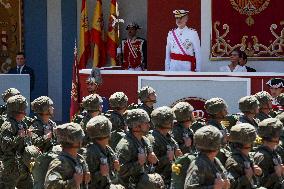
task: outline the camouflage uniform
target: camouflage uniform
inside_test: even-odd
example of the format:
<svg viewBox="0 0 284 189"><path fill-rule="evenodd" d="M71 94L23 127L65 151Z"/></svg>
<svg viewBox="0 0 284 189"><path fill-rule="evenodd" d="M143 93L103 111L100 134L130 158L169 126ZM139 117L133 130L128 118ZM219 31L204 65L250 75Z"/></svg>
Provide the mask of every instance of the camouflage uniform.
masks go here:
<svg viewBox="0 0 284 189"><path fill-rule="evenodd" d="M265 113L261 111L264 106L267 105L271 104L271 109L272 107L272 100L273 100L271 95L267 92L266 91L262 91L260 92L259 92L254 95L257 99L259 101L260 111L257 115L256 118L260 120L258 121L263 121L264 119L271 118L271 116L270 115ZM266 106L265 108L267 108Z"/></svg>
<svg viewBox="0 0 284 189"><path fill-rule="evenodd" d="M240 151L239 147L236 147L232 148L232 156L231 156L227 159L225 167L229 173L229 175L231 186L232 189L252 188L256 188L259 183L257 182L259 178L255 176L253 176L251 180L246 176L245 169L253 168L254 165L253 160L251 160L249 156L247 156ZM231 128L230 137L230 142L234 145L238 145L253 144L256 138L256 132L255 128L251 125L246 123L241 123L243 124L238 124L234 126Z"/></svg>
<svg viewBox="0 0 284 189"><path fill-rule="evenodd" d="M210 126L205 126L196 131L194 135L194 139L197 149L201 151L196 158L190 165L188 169L184 185L184 189L203 188L214 188L215 179L221 177L224 179L228 179L226 178L227 173L220 161L216 157L212 162L208 157L202 150L209 151L215 151L219 149L221 144L222 135L220 131L214 127Z"/></svg>
<svg viewBox="0 0 284 189"><path fill-rule="evenodd" d="M246 113L251 111L258 107L259 107L259 102L256 97L252 96L244 96L246 97L242 97L239 101L239 108L241 112L245 114ZM243 116L240 116L238 124L239 123L248 123L252 125L257 129L258 127L259 120L255 118L254 117L251 121L246 115L241 115Z"/></svg>
<svg viewBox="0 0 284 189"><path fill-rule="evenodd" d="M143 154L147 155L149 153L153 151L149 141L146 137L142 137L141 142L134 136L132 132L132 128L136 127L143 123L147 123L151 120L148 115L144 110L138 109L134 109L132 110L128 110L127 115L125 121L130 130L125 137L121 139L117 146L115 151L117 152L121 166L119 173L119 176L123 185L128 188L136 188L137 184L139 181L141 176L149 172L151 166L146 163L142 166L138 163L138 154Z"/></svg>
<svg viewBox="0 0 284 189"><path fill-rule="evenodd" d="M90 139L93 143L88 144L85 155L86 159L91 175L91 181L89 184L89 188L109 188L111 184L114 184L118 182L117 172L114 168L113 163L117 158L114 152L111 147L107 146L104 148L95 141L101 138L110 137L112 126L111 122L107 118L103 116L96 116L89 121L87 125L87 132ZM109 169L109 176L102 176L100 172L100 165L108 165Z"/></svg>
<svg viewBox="0 0 284 189"><path fill-rule="evenodd" d="M127 106L128 100L127 96L122 92L117 92L112 95L111 96L109 99L110 107L114 110L110 110L104 115L111 121L112 125L112 130L110 142L110 146L114 149L122 137L123 138L125 135L125 133L124 133L126 129L124 118L118 110L120 109L124 110Z"/></svg>
<svg viewBox="0 0 284 189"><path fill-rule="evenodd" d="M16 187L20 189L22 188L26 188L28 189L33 187L33 181L30 173L28 167L24 164L23 159L23 155L26 146L30 143L29 138L25 136L21 138L18 134L18 132L23 130L26 132L27 128L26 124L22 121L19 122L15 120L15 115L16 117L17 112L24 112L28 105L25 97L19 95L15 95L17 96L10 97L7 102L7 119L3 124L0 131L1 135L1 149L3 153L2 159L3 165L2 181L3 181L5 188L11 189Z"/></svg>
<svg viewBox="0 0 284 189"><path fill-rule="evenodd" d="M283 163L284 161L284 128L282 128L280 132L280 142L277 148L278 149L276 149L282 160ZM276 116L276 118L280 120L282 123L283 125L284 123L284 113L282 113Z"/></svg>
<svg viewBox="0 0 284 189"><path fill-rule="evenodd" d="M187 153L193 152L193 146L192 148L193 140L193 131L189 128L184 127L183 123L189 121L193 122L194 120L193 115L192 113L194 109L193 108L189 103L185 102L179 102L173 107L173 111L175 115L177 123L175 123L175 124L172 131L173 137L175 139L179 146L181 150L184 154ZM185 141L186 140L191 140L191 146L186 146Z"/></svg>
<svg viewBox="0 0 284 189"><path fill-rule="evenodd" d="M152 146L153 146L153 150L159 160L159 164L157 166L155 170L157 173L161 174L164 180L165 184L165 185L169 186L170 185L171 175L171 167L173 162L169 161L167 153L170 151L175 151L179 149L177 142L173 139L169 133L165 136L161 133L160 132L157 128L164 128L166 124L167 125L171 125L171 128L174 120L174 114L172 110L168 107L163 106L165 107L161 107L154 110L151 115L153 124L156 129L155 129L147 136L150 141Z"/></svg>
<svg viewBox="0 0 284 189"><path fill-rule="evenodd" d="M88 171L88 167L84 159L81 155L77 154L76 158L73 157L68 153L64 151L64 146L70 146L70 147L74 144L82 142L84 137L84 133L82 129L79 124L73 123L68 123L58 126L56 131L58 143L59 143L63 146L63 150L49 165L45 180L44 187L47 189L56 189L60 188L77 189L77 187L74 179L73 178L74 173L82 174ZM83 184L80 185L83 187Z"/></svg>
<svg viewBox="0 0 284 189"><path fill-rule="evenodd" d="M254 155L254 160L257 165L261 168L263 172L263 176L260 182L261 186L268 188L281 188L282 182L283 182L283 178L276 175L274 167L282 163L281 159L278 153L274 150L272 150L266 146L263 145L259 147ZM269 118L259 123L259 128L258 132L259 136L263 138L263 140L280 137L279 136L280 132L283 126L283 124L278 120L274 118Z"/></svg>
<svg viewBox="0 0 284 189"><path fill-rule="evenodd" d="M49 108L52 108L53 104L53 102L50 98L45 96L41 96L33 101L31 105L33 112L37 114L37 115L34 119L33 123L31 127L33 133L32 140L33 144L39 148L42 152L46 152L50 150L55 143L55 136L53 132L57 124L50 119L49 119L48 123L44 123L41 118L40 114L45 112L49 112ZM46 138L46 133L47 135L50 131L52 134L52 138Z"/></svg>

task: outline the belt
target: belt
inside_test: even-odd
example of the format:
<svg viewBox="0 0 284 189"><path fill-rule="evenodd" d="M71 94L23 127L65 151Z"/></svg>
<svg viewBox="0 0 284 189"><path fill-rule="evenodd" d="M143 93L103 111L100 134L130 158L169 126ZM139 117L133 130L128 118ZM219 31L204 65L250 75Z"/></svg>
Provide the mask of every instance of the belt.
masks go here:
<svg viewBox="0 0 284 189"><path fill-rule="evenodd" d="M196 71L196 58L194 56L179 54L171 53L170 56L171 59L176 60L183 61L187 61L191 62L191 71Z"/></svg>

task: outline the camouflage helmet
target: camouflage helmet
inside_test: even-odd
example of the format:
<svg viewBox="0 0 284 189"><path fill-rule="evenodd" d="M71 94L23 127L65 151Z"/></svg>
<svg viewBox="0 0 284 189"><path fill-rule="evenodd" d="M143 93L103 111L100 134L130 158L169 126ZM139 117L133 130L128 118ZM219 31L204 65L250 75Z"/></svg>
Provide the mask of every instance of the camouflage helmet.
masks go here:
<svg viewBox="0 0 284 189"><path fill-rule="evenodd" d="M6 90L2 93L2 98L4 102L7 102L8 98L9 98L16 95L20 95L20 91L15 88L10 88Z"/></svg>
<svg viewBox="0 0 284 189"><path fill-rule="evenodd" d="M101 104L102 106L103 101L101 97L97 94L93 94L89 95L83 98L82 103L83 108L88 111L99 111Z"/></svg>
<svg viewBox="0 0 284 189"><path fill-rule="evenodd" d="M177 121L180 122L187 121L192 119L192 113L194 109L189 103L185 102L180 102L176 104L172 109L176 118Z"/></svg>
<svg viewBox="0 0 284 189"><path fill-rule="evenodd" d="M214 115L223 110L227 108L228 107L225 101L221 98L212 98L210 99L205 102L205 106L204 107L206 110L208 114L213 115Z"/></svg>
<svg viewBox="0 0 284 189"><path fill-rule="evenodd" d="M262 121L258 124L258 135L262 138L271 138L278 137L280 136L280 132L283 126L283 124L279 119L273 118L269 118Z"/></svg>
<svg viewBox="0 0 284 189"><path fill-rule="evenodd" d="M161 175L157 174L158 173L154 173L152 174L143 174L138 183L137 188L138 189L146 189L144 188L151 189L161 189L165 188L164 180L162 179Z"/></svg>
<svg viewBox="0 0 284 189"><path fill-rule="evenodd" d="M10 97L7 101L7 114L11 115L11 113L16 112L18 112L25 111L28 105L27 101L25 97L21 95L17 95Z"/></svg>
<svg viewBox="0 0 284 189"><path fill-rule="evenodd" d="M141 101L142 102L146 101L148 97L150 94L154 94L155 92L155 91L152 87L148 86L144 86L146 87L142 87L139 91L138 89L138 97Z"/></svg>
<svg viewBox="0 0 284 189"><path fill-rule="evenodd" d="M270 102L272 102L272 100L273 100L271 95L267 92L266 91L262 91L260 92L259 92L254 95L259 102L260 107L262 107Z"/></svg>
<svg viewBox="0 0 284 189"><path fill-rule="evenodd" d="M219 149L221 144L222 137L222 133L216 127L212 126L208 125L210 126L206 126L202 127L195 132L194 137L195 144L198 150L209 150L214 151Z"/></svg>
<svg viewBox="0 0 284 189"><path fill-rule="evenodd" d="M230 135L229 138L230 142L242 144L250 144L254 142L256 138L257 132L256 134L256 129L251 124L245 123L240 123L242 124L238 124L232 127L230 131Z"/></svg>
<svg viewBox="0 0 284 189"><path fill-rule="evenodd" d="M130 110L127 110L125 114L125 121L126 125L130 128L133 128L143 123L149 123L150 121L150 120L149 116L145 110L139 109L134 109Z"/></svg>
<svg viewBox="0 0 284 189"><path fill-rule="evenodd" d="M122 92L115 92L115 93L111 95L109 99L109 103L112 108L117 108L126 107L128 102L128 97Z"/></svg>
<svg viewBox="0 0 284 189"><path fill-rule="evenodd" d="M93 117L95 118L90 119L88 123L87 124L86 129L87 127L87 133L90 138L100 138L109 137L111 133L112 128L112 124L109 119L104 116L100 115L98 116Z"/></svg>
<svg viewBox="0 0 284 189"><path fill-rule="evenodd" d="M282 93L277 97L277 101L280 106L284 106L284 93Z"/></svg>
<svg viewBox="0 0 284 189"><path fill-rule="evenodd" d="M86 83L91 84L98 84L98 85L102 84L102 80L101 73L99 68L93 68L89 77L87 78Z"/></svg>
<svg viewBox="0 0 284 189"><path fill-rule="evenodd" d="M75 123L71 122L72 123L66 123L62 125L57 126L56 129L56 134L58 143L64 145L71 145L78 142L82 142L83 139L85 135L84 132L81 127L80 124Z"/></svg>
<svg viewBox="0 0 284 189"><path fill-rule="evenodd" d="M244 113L245 112L250 112L250 111L255 109L255 108L259 107L259 102L255 96L251 95L252 96L248 96L242 97L239 101L239 107L240 111Z"/></svg>
<svg viewBox="0 0 284 189"><path fill-rule="evenodd" d="M125 187L119 184L111 184L109 187L109 189L125 189Z"/></svg>
<svg viewBox="0 0 284 189"><path fill-rule="evenodd" d="M53 106L53 102L49 97L45 96L43 96L36 98L31 104L31 108L34 113L42 113L48 111L51 106Z"/></svg>
<svg viewBox="0 0 284 189"><path fill-rule="evenodd" d="M171 124L172 124L175 118L174 114L171 108L170 108L166 106L162 106L164 107L160 107L154 110L153 111L151 114L151 120L155 127L164 127L164 125Z"/></svg>

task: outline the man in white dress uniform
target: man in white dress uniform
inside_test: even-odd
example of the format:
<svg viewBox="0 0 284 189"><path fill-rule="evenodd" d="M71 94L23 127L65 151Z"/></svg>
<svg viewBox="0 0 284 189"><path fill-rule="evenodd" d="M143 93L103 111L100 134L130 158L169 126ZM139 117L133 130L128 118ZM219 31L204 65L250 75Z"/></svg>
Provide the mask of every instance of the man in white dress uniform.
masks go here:
<svg viewBox="0 0 284 189"><path fill-rule="evenodd" d="M176 19L177 28L173 30L169 31L167 38L166 54L165 65L165 71L186 71L201 72L201 61L200 40L197 31L193 29L186 26L188 19L188 11L184 10L175 10L173 12Z"/></svg>

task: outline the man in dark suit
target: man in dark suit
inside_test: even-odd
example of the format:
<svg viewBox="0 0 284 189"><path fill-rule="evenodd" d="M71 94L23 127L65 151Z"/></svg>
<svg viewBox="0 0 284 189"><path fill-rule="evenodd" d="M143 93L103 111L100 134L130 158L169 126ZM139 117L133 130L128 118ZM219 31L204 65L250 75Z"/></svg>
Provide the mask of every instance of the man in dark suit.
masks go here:
<svg viewBox="0 0 284 189"><path fill-rule="evenodd" d="M25 54L22 52L18 52L20 53L17 53L16 59L17 67L9 70L8 74L29 74L30 76L30 89L32 92L34 88L35 78L35 77L33 69L25 64Z"/></svg>

